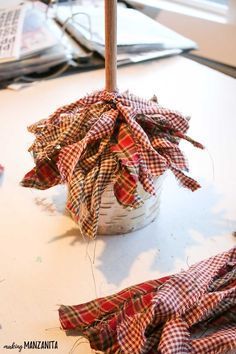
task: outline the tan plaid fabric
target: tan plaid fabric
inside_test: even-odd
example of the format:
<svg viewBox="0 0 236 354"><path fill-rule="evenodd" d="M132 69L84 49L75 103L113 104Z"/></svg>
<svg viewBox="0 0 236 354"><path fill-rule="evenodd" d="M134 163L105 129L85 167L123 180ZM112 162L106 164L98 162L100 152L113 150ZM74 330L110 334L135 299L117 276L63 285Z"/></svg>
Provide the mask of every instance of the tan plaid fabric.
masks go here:
<svg viewBox="0 0 236 354"><path fill-rule="evenodd" d="M114 183L114 194L118 201L125 207L136 208L143 202L137 192L137 185L139 181L147 192L155 195L153 178L161 175L169 168L184 187L194 190L200 187L198 183L182 172L187 170L187 163L183 154L178 147L178 142L180 138L188 140L197 147L203 146L185 135L188 128L188 120L178 112L164 108L151 100L146 100L130 94L122 94L115 92L98 91L71 104L60 108L47 119L32 125L28 128L30 132L34 133L36 138L29 150L33 152L36 167L26 174L22 182L23 186L43 189L51 187L59 183L67 183L69 191L67 207L78 224L83 235L93 238L96 236L101 198L103 192L108 184Z"/></svg>

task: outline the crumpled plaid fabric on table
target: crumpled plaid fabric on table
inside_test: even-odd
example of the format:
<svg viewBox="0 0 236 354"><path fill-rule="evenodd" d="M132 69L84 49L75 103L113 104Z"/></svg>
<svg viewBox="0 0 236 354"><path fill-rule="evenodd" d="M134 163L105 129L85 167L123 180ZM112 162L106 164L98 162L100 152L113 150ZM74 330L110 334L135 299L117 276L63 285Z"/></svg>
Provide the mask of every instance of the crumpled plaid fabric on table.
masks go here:
<svg viewBox="0 0 236 354"><path fill-rule="evenodd" d="M189 125L187 119L179 112L161 107L155 100L146 100L130 94L110 93L106 91L100 91L80 99L76 102L60 108L48 118L31 125L28 129L36 138L29 150L33 153L35 167L25 175L21 185L27 187L41 189L46 189L61 183L67 183L69 192L67 207L74 219L79 225L82 234L91 238L96 236L101 198L103 191L112 182L114 186L114 194L118 202L125 207L138 208L143 202L137 192L137 184L141 183L146 192L155 195L154 178L160 176L168 169L172 171L180 183L193 191L199 188L199 183L185 175L183 171L188 171L187 162L178 145L181 138L189 141L197 147L203 148L201 144L194 141L185 135Z"/></svg>
<svg viewBox="0 0 236 354"><path fill-rule="evenodd" d="M92 348L108 354L214 354L225 353L230 350L236 349L236 247L228 251L200 262L192 266L187 270L175 275L147 282L133 286L114 295L99 299L83 304L75 306L60 306L59 311L60 324L64 330L76 330L78 334L87 338Z"/></svg>

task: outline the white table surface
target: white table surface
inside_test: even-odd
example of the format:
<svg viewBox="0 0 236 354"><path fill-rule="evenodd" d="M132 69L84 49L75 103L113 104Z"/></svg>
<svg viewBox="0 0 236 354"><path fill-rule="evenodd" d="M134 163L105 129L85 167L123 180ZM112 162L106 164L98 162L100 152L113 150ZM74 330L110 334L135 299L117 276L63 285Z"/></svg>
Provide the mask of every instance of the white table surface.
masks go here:
<svg viewBox="0 0 236 354"><path fill-rule="evenodd" d="M156 93L161 104L180 110L192 116L189 135L205 144L207 151L201 151L182 141L181 145L189 159L192 176L200 181L202 188L194 193L179 187L173 176L169 174L164 183L160 215L156 222L141 230L124 236L97 237L94 257L95 242L86 243L79 235L77 226L64 212L66 189L60 185L44 192L24 188L18 185L23 176L34 164L27 150L34 137L25 129L30 124L49 115L59 106L71 102L96 89L103 88L104 70L94 71L43 82L20 91L4 90L0 92L0 115L1 119L0 162L6 168L0 187L0 213L1 217L0 258L0 353L9 353L3 346L30 340L57 340L59 349L46 351L50 353L69 353L77 338L67 336L60 328L57 309L59 304L77 304L116 292L130 285L179 271L198 261L235 246L236 239L232 234L236 229L236 165L235 161L236 111L236 80L181 57L176 57L120 68L118 74L120 92L129 88L132 93L148 98ZM81 344L73 353L92 353L88 345ZM24 350L29 353L36 351Z"/></svg>

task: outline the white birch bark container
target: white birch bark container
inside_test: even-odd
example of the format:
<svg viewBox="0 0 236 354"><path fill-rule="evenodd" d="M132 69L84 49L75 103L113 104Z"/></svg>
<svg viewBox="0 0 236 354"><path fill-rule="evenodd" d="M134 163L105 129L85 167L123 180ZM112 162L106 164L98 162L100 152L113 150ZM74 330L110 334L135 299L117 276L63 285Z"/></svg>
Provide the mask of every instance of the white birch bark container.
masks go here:
<svg viewBox="0 0 236 354"><path fill-rule="evenodd" d="M135 231L142 228L155 220L158 215L160 206L161 192L164 176L163 174L162 176L158 177L155 182L156 196L153 196L144 191L140 183L138 186L138 193L142 198L144 202L141 206L135 209L131 209L125 208L117 202L116 198L115 198L112 185L108 186L103 193L100 207L100 211L98 229L98 235L114 235L123 234Z"/></svg>

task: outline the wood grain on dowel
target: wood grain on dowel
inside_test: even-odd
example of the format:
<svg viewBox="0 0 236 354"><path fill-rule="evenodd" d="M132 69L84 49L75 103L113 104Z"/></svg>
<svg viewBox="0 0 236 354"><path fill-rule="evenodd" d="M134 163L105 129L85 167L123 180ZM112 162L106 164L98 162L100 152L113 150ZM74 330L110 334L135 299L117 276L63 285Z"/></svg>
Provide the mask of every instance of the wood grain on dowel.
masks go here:
<svg viewBox="0 0 236 354"><path fill-rule="evenodd" d="M117 0L105 0L105 66L106 86L106 90L111 92L117 90Z"/></svg>

